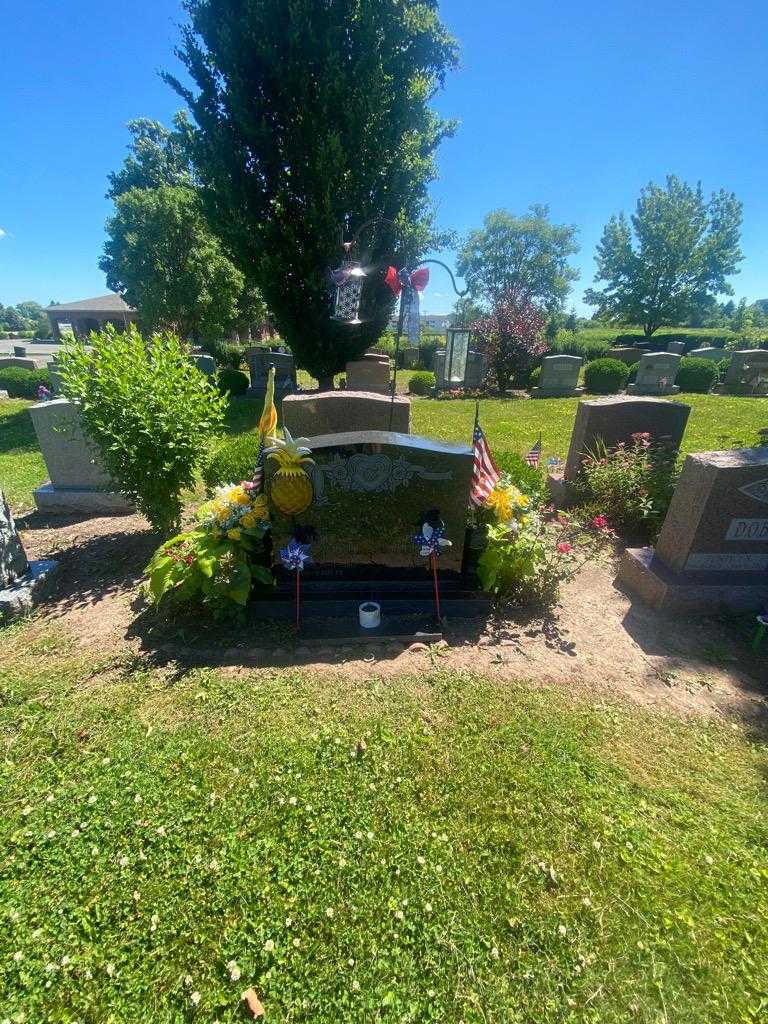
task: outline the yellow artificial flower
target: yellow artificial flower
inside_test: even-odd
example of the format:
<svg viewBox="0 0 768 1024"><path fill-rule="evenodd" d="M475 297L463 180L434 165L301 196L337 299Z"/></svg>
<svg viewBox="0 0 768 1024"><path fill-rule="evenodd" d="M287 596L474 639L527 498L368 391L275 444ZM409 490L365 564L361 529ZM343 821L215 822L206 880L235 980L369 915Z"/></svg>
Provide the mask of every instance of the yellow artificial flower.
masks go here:
<svg viewBox="0 0 768 1024"><path fill-rule="evenodd" d="M517 503L518 507L524 509L528 507L530 502L528 496L520 492L517 497Z"/></svg>
<svg viewBox="0 0 768 1024"><path fill-rule="evenodd" d="M229 517L230 511L225 507L218 507L215 511L216 518L221 521L225 520Z"/></svg>
<svg viewBox="0 0 768 1024"><path fill-rule="evenodd" d="M250 504L250 498L244 489L240 484L231 489L227 496L229 501L236 504L246 505Z"/></svg>
<svg viewBox="0 0 768 1024"><path fill-rule="evenodd" d="M240 529L234 528L227 531L227 538L234 541L238 541L241 537L241 533Z"/></svg>
<svg viewBox="0 0 768 1024"><path fill-rule="evenodd" d="M508 489L496 487L489 495L485 502L486 507L490 508L495 514L498 521L503 522L507 521L511 518L512 512L511 498Z"/></svg>
<svg viewBox="0 0 768 1024"><path fill-rule="evenodd" d="M253 511L250 511L241 518L240 522L241 526L251 529L257 525L258 519L256 515Z"/></svg>
<svg viewBox="0 0 768 1024"><path fill-rule="evenodd" d="M253 501L252 506L252 513L258 520L265 520L269 518L269 509L266 497L262 494L257 496Z"/></svg>

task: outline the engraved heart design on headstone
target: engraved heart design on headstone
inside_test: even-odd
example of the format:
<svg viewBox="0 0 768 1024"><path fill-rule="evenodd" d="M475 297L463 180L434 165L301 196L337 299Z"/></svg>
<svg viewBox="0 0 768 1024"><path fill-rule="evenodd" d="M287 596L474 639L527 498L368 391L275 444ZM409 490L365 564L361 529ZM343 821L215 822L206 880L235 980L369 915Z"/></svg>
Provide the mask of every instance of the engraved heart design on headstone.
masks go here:
<svg viewBox="0 0 768 1024"><path fill-rule="evenodd" d="M388 456L381 454L355 454L349 460L348 466L350 478L353 482L353 489L364 491L376 492L386 489L391 472L391 462Z"/></svg>

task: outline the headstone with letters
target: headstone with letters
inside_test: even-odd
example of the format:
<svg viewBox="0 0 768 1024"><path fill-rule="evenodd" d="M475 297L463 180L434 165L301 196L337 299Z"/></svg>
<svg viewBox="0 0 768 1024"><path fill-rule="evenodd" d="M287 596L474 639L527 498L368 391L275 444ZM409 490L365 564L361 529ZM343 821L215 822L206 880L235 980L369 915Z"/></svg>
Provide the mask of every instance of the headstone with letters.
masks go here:
<svg viewBox="0 0 768 1024"><path fill-rule="evenodd" d="M715 613L720 605L737 609L762 607L768 600L768 450L759 448L697 453L687 458L655 548L629 549L622 560L618 577L632 590L654 607L685 610L705 609Z"/></svg>

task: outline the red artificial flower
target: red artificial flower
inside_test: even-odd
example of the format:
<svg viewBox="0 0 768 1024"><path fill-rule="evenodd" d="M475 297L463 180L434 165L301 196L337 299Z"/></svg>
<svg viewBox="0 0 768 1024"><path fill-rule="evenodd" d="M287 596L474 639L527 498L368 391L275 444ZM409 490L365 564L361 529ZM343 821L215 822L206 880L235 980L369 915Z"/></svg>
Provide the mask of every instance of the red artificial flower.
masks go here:
<svg viewBox="0 0 768 1024"><path fill-rule="evenodd" d="M572 545L566 542L560 542L557 546L558 552L562 554L566 554L570 553L573 549Z"/></svg>
<svg viewBox="0 0 768 1024"><path fill-rule="evenodd" d="M593 528L601 530L608 528L608 523L607 518L603 515L598 515L593 518L592 523Z"/></svg>

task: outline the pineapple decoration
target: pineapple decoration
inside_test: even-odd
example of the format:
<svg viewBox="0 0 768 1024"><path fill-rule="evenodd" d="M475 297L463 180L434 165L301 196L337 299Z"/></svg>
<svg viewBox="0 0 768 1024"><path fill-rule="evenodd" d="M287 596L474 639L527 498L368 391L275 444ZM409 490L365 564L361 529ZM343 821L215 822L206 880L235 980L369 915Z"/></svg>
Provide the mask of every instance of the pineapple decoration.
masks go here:
<svg viewBox="0 0 768 1024"><path fill-rule="evenodd" d="M302 438L294 440L287 429L284 429L285 443L278 442L266 450L267 457L273 460L277 467L272 477L270 489L270 496L272 503L279 511L288 516L296 517L300 515L311 505L313 498L313 487L305 467L313 465L310 449L301 443L307 439Z"/></svg>

